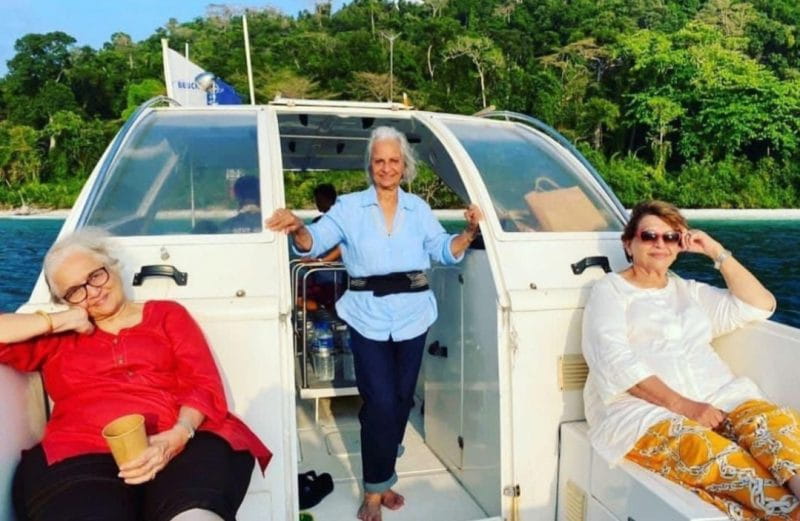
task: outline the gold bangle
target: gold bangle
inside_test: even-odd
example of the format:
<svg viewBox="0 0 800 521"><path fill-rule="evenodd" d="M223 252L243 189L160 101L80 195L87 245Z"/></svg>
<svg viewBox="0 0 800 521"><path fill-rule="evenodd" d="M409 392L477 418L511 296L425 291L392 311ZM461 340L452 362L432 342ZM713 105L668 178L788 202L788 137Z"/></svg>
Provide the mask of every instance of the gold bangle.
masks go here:
<svg viewBox="0 0 800 521"><path fill-rule="evenodd" d="M46 334L52 334L54 330L54 326L52 318L49 313L46 312L42 310L38 310L34 313L42 317L46 320L48 328L48 330Z"/></svg>

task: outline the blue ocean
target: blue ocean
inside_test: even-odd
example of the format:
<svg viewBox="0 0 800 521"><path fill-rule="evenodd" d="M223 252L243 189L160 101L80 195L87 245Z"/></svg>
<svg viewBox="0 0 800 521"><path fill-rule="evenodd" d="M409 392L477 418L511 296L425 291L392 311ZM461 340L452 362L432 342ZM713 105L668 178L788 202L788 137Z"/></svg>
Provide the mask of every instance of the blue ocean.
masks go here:
<svg viewBox="0 0 800 521"><path fill-rule="evenodd" d="M753 271L756 275L777 297L778 309L772 320L800 328L800 263L796 262L790 252L800 246L800 222L796 220L763 220L751 221L731 220L725 221L706 220L691 222L692 226L705 230L735 253L736 257ZM2 247L0 261L0 312L14 310L26 301L40 270L42 258L60 230L63 219L0 219L0 243ZM719 285L724 284L718 273L712 269L708 259L695 255L685 255L680 257L674 268L680 275Z"/></svg>

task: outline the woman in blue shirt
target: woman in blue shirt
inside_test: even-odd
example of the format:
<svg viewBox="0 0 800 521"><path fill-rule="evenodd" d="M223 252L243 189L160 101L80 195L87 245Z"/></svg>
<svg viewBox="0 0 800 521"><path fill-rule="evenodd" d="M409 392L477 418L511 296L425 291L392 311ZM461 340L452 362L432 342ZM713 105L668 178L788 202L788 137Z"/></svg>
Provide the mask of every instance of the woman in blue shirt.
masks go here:
<svg viewBox="0 0 800 521"><path fill-rule="evenodd" d="M367 148L366 167L371 186L363 191L340 196L334 206L316 223L307 226L289 210L278 208L266 222L268 229L290 233L297 253L315 258L338 244L350 278L350 287L336 304L337 314L350 325L358 389L364 401L360 412L364 499L357 516L363 521L381 521L381 505L394 510L404 506L404 497L390 489L396 483L395 462L411 409L427 331L437 316L437 307L424 270L430 268L430 258L442 264L456 264L477 233L481 212L475 204L464 212L468 227L459 235L448 235L423 199L402 190L399 184L412 180L416 173L415 158L404 134L391 127L379 127L372 132Z"/></svg>

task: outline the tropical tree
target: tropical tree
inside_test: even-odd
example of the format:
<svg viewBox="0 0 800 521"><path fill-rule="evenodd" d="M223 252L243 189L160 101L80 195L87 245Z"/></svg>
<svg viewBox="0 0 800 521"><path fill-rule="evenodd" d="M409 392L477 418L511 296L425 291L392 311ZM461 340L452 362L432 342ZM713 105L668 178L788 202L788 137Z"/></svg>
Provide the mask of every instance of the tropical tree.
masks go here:
<svg viewBox="0 0 800 521"><path fill-rule="evenodd" d="M584 127L590 129L591 133L591 140L593 148L598 149L602 148L604 130L614 130L617 126L620 115L620 109L614 102L600 97L591 97L584 105L582 109L582 119Z"/></svg>
<svg viewBox="0 0 800 521"><path fill-rule="evenodd" d="M454 60L460 57L464 57L470 60L476 69L480 82L481 99L483 108L487 107L486 88L486 77L489 72L502 69L505 63L505 60L501 52L488 37L460 36L446 47L444 54L445 60Z"/></svg>
<svg viewBox="0 0 800 521"><path fill-rule="evenodd" d="M648 136L656 161L656 171L663 173L666 162L672 150L672 142L666 138L674 129L673 123L685 113L684 108L678 103L665 96L650 96L643 95L634 97L633 114L637 121L645 125L649 130Z"/></svg>

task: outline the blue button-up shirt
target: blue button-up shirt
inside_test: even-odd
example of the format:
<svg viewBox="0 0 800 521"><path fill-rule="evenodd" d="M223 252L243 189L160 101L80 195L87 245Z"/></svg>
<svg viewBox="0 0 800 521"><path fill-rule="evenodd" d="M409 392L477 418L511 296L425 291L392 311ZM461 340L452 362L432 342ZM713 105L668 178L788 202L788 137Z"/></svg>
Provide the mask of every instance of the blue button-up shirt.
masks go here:
<svg viewBox="0 0 800 521"><path fill-rule="evenodd" d="M431 258L442 264L455 264L464 257L453 257L450 247L454 235L447 234L427 204L417 196L398 189L398 203L391 234L387 233L384 217L378 202L375 188L371 186L366 190L338 197L335 205L316 223L307 226L313 240L311 251L305 252L295 250L298 254L318 257L336 245L340 245L343 262L350 277L360 277L429 269ZM348 291L336 302L336 310L339 316L362 335L373 340L384 341L390 339L401 341L416 337L425 332L437 318L436 302L432 291L393 294L376 298L371 291Z"/></svg>

